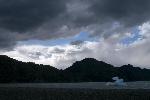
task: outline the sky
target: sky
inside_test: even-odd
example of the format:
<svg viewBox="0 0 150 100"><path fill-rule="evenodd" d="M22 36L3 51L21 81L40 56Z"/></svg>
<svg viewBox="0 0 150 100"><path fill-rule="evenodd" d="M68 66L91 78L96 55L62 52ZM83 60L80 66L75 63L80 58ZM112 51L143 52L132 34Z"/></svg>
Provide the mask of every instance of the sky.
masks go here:
<svg viewBox="0 0 150 100"><path fill-rule="evenodd" d="M125 64L130 64L144 68L150 68L150 27L150 0L0 0L0 55L6 55L17 60L27 62L34 62L38 64L50 65L60 69L66 68L70 66L75 62L81 60L85 58L94 58L98 60L107 62L115 66L121 66Z"/></svg>

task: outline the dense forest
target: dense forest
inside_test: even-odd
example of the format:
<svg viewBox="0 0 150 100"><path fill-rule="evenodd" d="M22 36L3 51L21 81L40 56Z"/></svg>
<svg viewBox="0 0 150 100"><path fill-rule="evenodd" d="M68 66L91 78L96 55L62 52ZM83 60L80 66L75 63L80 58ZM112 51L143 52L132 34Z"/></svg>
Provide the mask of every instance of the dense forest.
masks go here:
<svg viewBox="0 0 150 100"><path fill-rule="evenodd" d="M0 58L0 83L34 83L53 82L92 82L111 81L112 79L112 77L117 76L124 79L126 81L150 81L150 69L142 69L139 67L134 67L131 65L130 64L121 66L122 67L114 67L114 66L101 61L97 61L96 59L90 58L86 58L80 61L75 62L73 65L63 70L60 70L51 66L48 65L36 64L29 62L25 63L25 62L18 61L16 60L3 55L1 55Z"/></svg>

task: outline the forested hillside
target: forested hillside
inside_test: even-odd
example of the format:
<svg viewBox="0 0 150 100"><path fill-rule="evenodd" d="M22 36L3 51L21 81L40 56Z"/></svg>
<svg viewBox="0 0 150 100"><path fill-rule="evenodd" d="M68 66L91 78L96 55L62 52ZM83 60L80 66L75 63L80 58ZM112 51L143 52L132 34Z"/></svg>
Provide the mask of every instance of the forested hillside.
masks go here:
<svg viewBox="0 0 150 100"><path fill-rule="evenodd" d="M6 56L2 56L1 54L0 59L0 82L3 83L30 83L35 82L37 83L42 82L96 82L107 81L111 81L112 77L117 76L121 78L125 79L125 81L149 81L150 79L150 69L142 69L139 67L134 67L131 65L124 65L120 67L114 67L114 66L101 61L97 61L96 59L91 58L87 58L80 61L75 62L73 65L66 69L62 70L60 70L51 66L47 65L42 65L31 63L27 63L15 60Z"/></svg>

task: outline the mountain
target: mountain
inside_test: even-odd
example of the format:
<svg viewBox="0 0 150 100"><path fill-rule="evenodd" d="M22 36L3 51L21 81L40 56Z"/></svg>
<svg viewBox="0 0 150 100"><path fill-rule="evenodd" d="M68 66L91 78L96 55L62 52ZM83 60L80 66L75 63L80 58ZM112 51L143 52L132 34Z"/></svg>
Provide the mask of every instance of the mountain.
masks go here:
<svg viewBox="0 0 150 100"><path fill-rule="evenodd" d="M1 54L0 59L0 82L6 82L4 83L11 82L56 82L58 79L57 78L59 74L58 75L59 71L59 70L51 66L41 65L36 64L32 63L27 63L15 60L6 56L2 56Z"/></svg>
<svg viewBox="0 0 150 100"><path fill-rule="evenodd" d="M37 64L29 62L27 63L15 60L6 56L2 56L1 54L0 59L0 83L21 83L26 82L24 83L34 82L32 83L39 82L94 82L107 81L111 81L112 79L112 77L117 76L121 78L125 79L125 81L150 81L150 69L142 69L139 67L134 67L131 65L130 64L121 66L122 67L114 67L113 65L105 63L106 62L100 61L95 60L97 59L90 58L86 58L80 61L75 62L72 66L69 67L64 70L60 70L51 66L39 64Z"/></svg>
<svg viewBox="0 0 150 100"><path fill-rule="evenodd" d="M114 67L114 66L101 61L97 61L96 59L90 58L86 58L80 61L75 62L72 66L64 70L67 75L68 75L71 82L92 81L90 82L105 81L111 81L113 76L114 77L117 76L124 79L126 81L149 81L150 79L150 69L142 69L139 67L134 67L131 65L130 64L121 66L122 67Z"/></svg>
<svg viewBox="0 0 150 100"><path fill-rule="evenodd" d="M115 67L111 65L101 61L97 61L96 59L91 58L88 58L84 59L80 61L75 62L72 66L66 69L65 68L65 73L70 74L68 75L70 79L72 82L76 82L77 80L77 82L84 81L82 82L87 81L110 81L112 77L117 76L118 72L117 72L116 68L113 68Z"/></svg>

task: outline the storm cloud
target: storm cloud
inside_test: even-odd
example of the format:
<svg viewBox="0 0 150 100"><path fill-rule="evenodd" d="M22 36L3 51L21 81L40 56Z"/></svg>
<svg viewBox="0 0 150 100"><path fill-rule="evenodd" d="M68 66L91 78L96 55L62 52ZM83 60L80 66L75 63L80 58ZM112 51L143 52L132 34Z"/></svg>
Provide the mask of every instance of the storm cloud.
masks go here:
<svg viewBox="0 0 150 100"><path fill-rule="evenodd" d="M53 20L54 18L58 16L63 12L64 12L66 8L64 0L12 0L0 0L0 30L4 30L2 31L0 31L0 48L11 47L9 46L14 46L15 42L19 40L26 39L34 37L33 34L35 34L34 32L32 33L33 30L36 30L46 22L49 21Z"/></svg>
<svg viewBox="0 0 150 100"><path fill-rule="evenodd" d="M50 20L54 18L59 15L59 14L65 10L65 5L63 1L61 0L27 0L0 0L0 27L5 29L8 30L18 32L24 32L28 30L30 30L39 26L43 23L48 20Z"/></svg>
<svg viewBox="0 0 150 100"><path fill-rule="evenodd" d="M128 27L140 24L150 19L149 16L150 18L150 1L148 0L94 0L90 3L94 3L93 4L90 9L91 10L93 11L96 17L98 17L98 19L97 20L101 22L111 20L119 22L125 25L126 26L130 26Z"/></svg>
<svg viewBox="0 0 150 100"><path fill-rule="evenodd" d="M103 36L105 39L115 33L116 34L121 34L145 22L149 21L150 17L150 0L12 0L0 0L0 30L5 30L0 33L0 48L6 48L13 47L16 43L18 41L33 39L43 39L41 40L50 39L63 38L77 34L84 31L90 34L90 36Z"/></svg>

